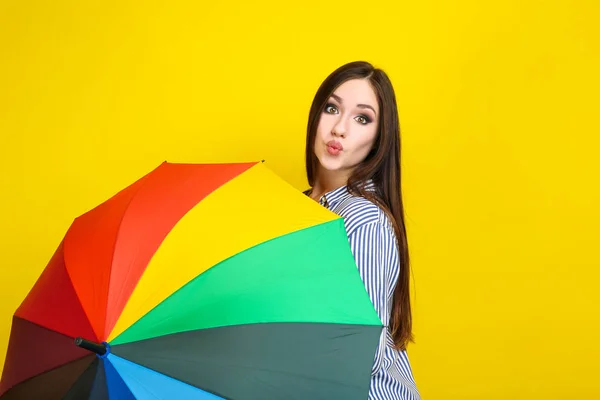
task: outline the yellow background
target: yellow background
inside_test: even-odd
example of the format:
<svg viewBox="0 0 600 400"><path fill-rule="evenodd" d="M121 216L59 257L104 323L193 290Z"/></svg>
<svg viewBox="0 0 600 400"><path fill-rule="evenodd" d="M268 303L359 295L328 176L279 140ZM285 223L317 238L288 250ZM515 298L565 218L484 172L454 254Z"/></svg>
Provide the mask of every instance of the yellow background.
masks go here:
<svg viewBox="0 0 600 400"><path fill-rule="evenodd" d="M305 126L310 102L319 84L331 70L348 61L364 58L388 70L397 90L403 135L403 178L414 274L416 343L409 350L416 379L424 399L600 399L597 371L600 354L599 290L600 198L599 128L600 14L597 1L486 1L200 2L122 0L103 2L59 1L3 1L0 5L0 255L0 361L4 360L11 315L39 274L74 217L88 210L165 160L192 162L267 160L268 166L299 189L305 188L303 161Z"/></svg>

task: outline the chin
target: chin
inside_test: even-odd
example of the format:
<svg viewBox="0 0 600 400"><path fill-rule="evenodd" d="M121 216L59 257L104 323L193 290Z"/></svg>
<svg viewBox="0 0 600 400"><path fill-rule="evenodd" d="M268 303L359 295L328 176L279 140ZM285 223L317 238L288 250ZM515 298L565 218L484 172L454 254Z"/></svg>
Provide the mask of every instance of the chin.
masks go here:
<svg viewBox="0 0 600 400"><path fill-rule="evenodd" d="M342 157L341 156L333 157L327 154L317 156L317 158L322 168L329 171L338 171L346 169L346 166Z"/></svg>

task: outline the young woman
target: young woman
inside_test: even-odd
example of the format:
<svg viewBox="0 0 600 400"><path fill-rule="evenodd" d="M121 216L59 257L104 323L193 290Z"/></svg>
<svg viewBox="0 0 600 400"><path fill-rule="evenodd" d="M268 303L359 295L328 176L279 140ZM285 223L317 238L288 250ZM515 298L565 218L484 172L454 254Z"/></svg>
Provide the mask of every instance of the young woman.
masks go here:
<svg viewBox="0 0 600 400"><path fill-rule="evenodd" d="M412 341L411 310L409 291L409 261L401 192L399 124L396 100L393 87L386 73L366 62L353 62L342 66L330 74L320 86L312 103L308 121L306 147L306 171L310 189L305 193L313 199L344 218L348 238L361 276L377 312L385 327L374 359L369 400L420 400L406 351L407 344Z"/></svg>

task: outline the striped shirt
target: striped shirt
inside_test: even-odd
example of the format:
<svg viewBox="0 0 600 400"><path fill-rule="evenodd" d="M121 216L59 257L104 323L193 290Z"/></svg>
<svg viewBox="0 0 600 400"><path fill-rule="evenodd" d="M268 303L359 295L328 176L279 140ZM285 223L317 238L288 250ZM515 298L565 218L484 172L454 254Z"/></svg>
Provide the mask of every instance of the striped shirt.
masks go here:
<svg viewBox="0 0 600 400"><path fill-rule="evenodd" d="M350 194L345 185L320 197L320 204L344 218L345 227L353 254L362 279L373 304L384 326L374 360L368 400L420 400L420 395L416 387L407 353L394 348L392 337L388 328L395 284L399 276L400 261L394 229L385 213L375 204L367 199ZM374 184L369 181L365 189L374 190Z"/></svg>

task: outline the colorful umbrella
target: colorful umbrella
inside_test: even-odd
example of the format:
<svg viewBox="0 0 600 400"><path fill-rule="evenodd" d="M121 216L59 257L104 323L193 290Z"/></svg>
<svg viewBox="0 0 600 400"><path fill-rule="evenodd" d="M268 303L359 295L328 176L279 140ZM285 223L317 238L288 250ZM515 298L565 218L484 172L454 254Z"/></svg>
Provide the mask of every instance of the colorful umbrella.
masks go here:
<svg viewBox="0 0 600 400"><path fill-rule="evenodd" d="M102 204L75 219L46 268L13 317L9 346L0 385L0 399L313 399L367 399L371 368L382 327L358 273L341 219L294 189L261 163L214 164L176 164L164 163Z"/></svg>

